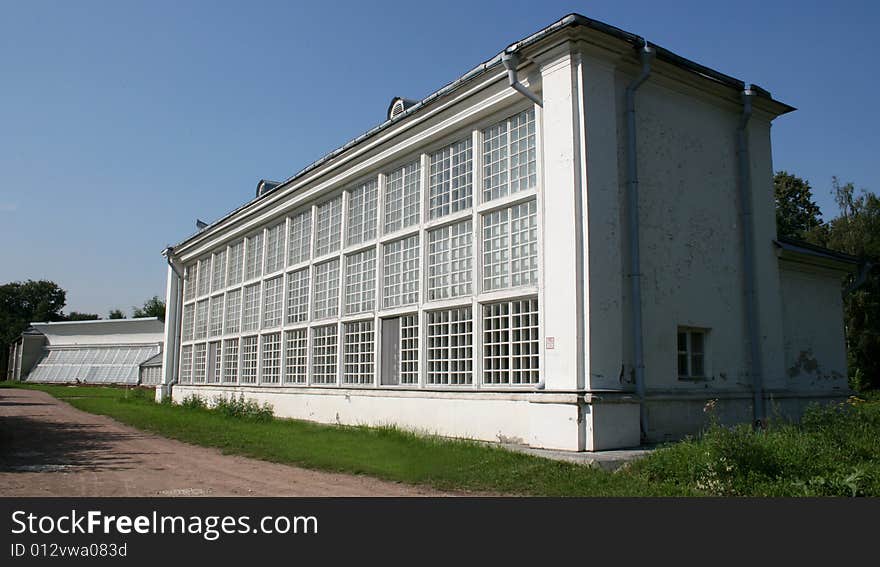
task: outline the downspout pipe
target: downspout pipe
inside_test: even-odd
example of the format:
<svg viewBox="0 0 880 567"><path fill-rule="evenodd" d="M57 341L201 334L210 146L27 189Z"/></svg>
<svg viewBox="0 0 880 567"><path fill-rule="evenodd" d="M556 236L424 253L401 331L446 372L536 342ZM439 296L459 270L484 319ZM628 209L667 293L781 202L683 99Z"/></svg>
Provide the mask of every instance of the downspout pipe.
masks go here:
<svg viewBox="0 0 880 567"><path fill-rule="evenodd" d="M519 55L509 48L502 53L501 60L508 74L509 86L531 100L540 107L543 107L543 101L541 97L530 90L519 81L517 74L517 68L520 62Z"/></svg>
<svg viewBox="0 0 880 567"><path fill-rule="evenodd" d="M755 427L763 427L765 423L765 410L763 386L763 364L761 351L759 313L756 291L756 279L754 229L748 136L748 124L752 115L752 101L755 95L755 90L747 88L741 93L742 113L737 129L737 148L739 172L739 195L741 211L741 222L743 233L743 265L744 293L753 395L753 423Z"/></svg>
<svg viewBox="0 0 880 567"><path fill-rule="evenodd" d="M178 283L174 297L169 299L173 300L174 304L173 317L168 317L167 314L171 312L170 305L167 305L165 326L172 325L175 340L173 345L164 345L165 349L173 348L172 357L172 373L175 378L168 383L161 386L169 388L167 395L171 395L170 388L177 383L177 371L179 367L180 336L181 324L184 274L179 265L175 256L173 247L169 246L162 253L166 258L168 264L178 279Z"/></svg>
<svg viewBox="0 0 880 567"><path fill-rule="evenodd" d="M649 78L651 71L651 64L656 52L645 41L643 46L639 51L641 66L640 74L627 86L625 94L626 131L627 198L628 216L629 255L630 265L629 272L631 300L631 329L634 359L635 386L640 408L639 414L641 437L644 442L648 429L645 400L645 371L642 314L639 212L639 186L637 166L636 115L635 104L635 97L637 89Z"/></svg>

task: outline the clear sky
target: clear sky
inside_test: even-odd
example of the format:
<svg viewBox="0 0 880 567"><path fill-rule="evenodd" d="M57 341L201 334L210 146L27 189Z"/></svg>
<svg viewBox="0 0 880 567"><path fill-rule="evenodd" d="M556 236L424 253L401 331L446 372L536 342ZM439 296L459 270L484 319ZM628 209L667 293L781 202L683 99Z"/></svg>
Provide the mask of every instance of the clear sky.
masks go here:
<svg viewBox="0 0 880 567"><path fill-rule="evenodd" d="M829 187L833 175L879 192L880 70L875 29L880 17L879 2L752 1L574 2L547 0L488 2L288 2L104 1L0 1L0 283L31 278L51 278L68 291L68 309L106 315L111 308L129 309L155 294L164 296L165 265L159 251L193 233L195 218L212 221L252 198L258 178L283 180L311 162L382 121L391 97L423 98L513 42L574 11L641 35L679 54L766 89L800 110L777 120L773 128L774 166L808 178L824 212L835 213Z"/></svg>

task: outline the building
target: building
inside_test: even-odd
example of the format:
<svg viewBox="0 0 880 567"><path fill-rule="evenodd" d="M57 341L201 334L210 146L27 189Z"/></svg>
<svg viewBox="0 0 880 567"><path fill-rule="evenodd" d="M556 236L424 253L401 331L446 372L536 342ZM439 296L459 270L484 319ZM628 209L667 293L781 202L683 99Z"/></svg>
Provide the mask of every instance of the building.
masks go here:
<svg viewBox="0 0 880 567"><path fill-rule="evenodd" d="M43 383L137 385L141 383L141 364L161 354L164 336L164 323L156 318L127 319L32 323L10 350L11 362L11 380ZM153 385L159 381L153 378Z"/></svg>
<svg viewBox="0 0 880 567"><path fill-rule="evenodd" d="M767 91L680 57L635 35L578 15L570 15L518 42L420 102L394 98L386 121L281 183L261 182L254 199L164 252L168 260L166 349L159 397L242 395L273 405L278 415L331 423L396 425L440 434L571 450L599 450L681 437L705 424L704 405L712 399L722 421L762 421L775 414L797 416L807 403L847 396L840 280L856 268L852 258L775 239L770 122L794 108L773 99Z"/></svg>

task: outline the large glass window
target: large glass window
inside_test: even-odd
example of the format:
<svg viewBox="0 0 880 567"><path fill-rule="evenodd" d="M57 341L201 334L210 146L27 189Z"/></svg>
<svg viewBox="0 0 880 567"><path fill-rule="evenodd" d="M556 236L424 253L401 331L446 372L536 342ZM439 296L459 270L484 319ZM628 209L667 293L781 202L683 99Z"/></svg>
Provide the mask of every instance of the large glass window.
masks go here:
<svg viewBox="0 0 880 567"><path fill-rule="evenodd" d="M487 291L512 287L531 286L537 285L537 227L536 202L532 200L509 208L500 210L484 215L483 220L483 289Z"/></svg>
<svg viewBox="0 0 880 567"><path fill-rule="evenodd" d="M383 297L383 307L388 308L404 305L414 304L418 302L419 281L419 235L414 235L407 238L389 243L384 248Z"/></svg>
<svg viewBox="0 0 880 567"><path fill-rule="evenodd" d="M471 307L467 306L446 310L427 313L427 383L434 385L458 385L471 384L473 380L472 339L473 328L472 323Z"/></svg>
<svg viewBox="0 0 880 567"><path fill-rule="evenodd" d="M206 379L207 361L207 345L204 343L199 343L194 345L193 354L193 383L205 383Z"/></svg>
<svg viewBox="0 0 880 567"><path fill-rule="evenodd" d="M387 234L419 223L420 212L420 162L417 160L387 174L385 194L384 232Z"/></svg>
<svg viewBox="0 0 880 567"><path fill-rule="evenodd" d="M193 263L186 266L184 270L184 291L183 289L184 300L186 301L196 298L196 292L197 268L197 263Z"/></svg>
<svg viewBox="0 0 880 567"><path fill-rule="evenodd" d="M348 323L344 324L344 350L343 383L364 385L373 384L374 380L375 346L373 321L359 321L361 322Z"/></svg>
<svg viewBox="0 0 880 567"><path fill-rule="evenodd" d="M535 123L534 109L529 109L491 126L483 131L483 202L488 201L533 188L537 185Z"/></svg>
<svg viewBox="0 0 880 567"><path fill-rule="evenodd" d="M210 289L211 267L211 258L206 258L198 261L198 296L203 296L209 293Z"/></svg>
<svg viewBox="0 0 880 567"><path fill-rule="evenodd" d="M209 336L214 337L221 335L223 331L223 319L224 297L222 294L211 298L210 311Z"/></svg>
<svg viewBox="0 0 880 567"><path fill-rule="evenodd" d="M232 383L237 382L238 378L239 338L224 340L223 357L224 355L223 374L223 382Z"/></svg>
<svg viewBox="0 0 880 567"><path fill-rule="evenodd" d="M483 305L483 384L536 384L539 380L538 299L525 299Z"/></svg>
<svg viewBox="0 0 880 567"><path fill-rule="evenodd" d="M337 325L316 326L313 330L312 373L312 384L335 384L337 380L337 358L338 340Z"/></svg>
<svg viewBox="0 0 880 567"><path fill-rule="evenodd" d="M320 319L330 317L334 317L338 315L339 292L339 260L335 259L328 262L314 266L314 319Z"/></svg>
<svg viewBox="0 0 880 567"><path fill-rule="evenodd" d="M259 328L260 305L260 283L244 287L244 299L243 314L242 331L251 331Z"/></svg>
<svg viewBox="0 0 880 567"><path fill-rule="evenodd" d="M194 324L195 304L189 304L184 306L182 315L181 336L181 341L186 341L193 340L194 336Z"/></svg>
<svg viewBox="0 0 880 567"><path fill-rule="evenodd" d="M282 322L283 308L283 276L279 276L271 279L265 280L263 294L263 316L262 327L266 329L280 326Z"/></svg>
<svg viewBox="0 0 880 567"><path fill-rule="evenodd" d="M184 384L188 384L192 382L193 347L192 345L186 345L181 348L180 367L179 374L180 383Z"/></svg>
<svg viewBox="0 0 880 567"><path fill-rule="evenodd" d="M341 242L342 204L342 195L322 204L317 207L315 241L315 256L318 257L339 250Z"/></svg>
<svg viewBox="0 0 880 567"><path fill-rule="evenodd" d="M472 291L472 220L467 220L463 222L433 230L428 233L428 256L427 275L428 279L427 300L435 300L470 295Z"/></svg>
<svg viewBox="0 0 880 567"><path fill-rule="evenodd" d="M350 245L372 240L376 235L377 214L378 182L373 179L356 187L349 192L349 203L347 223L347 244Z"/></svg>
<svg viewBox="0 0 880 567"><path fill-rule="evenodd" d="M270 333L262 336L262 362L261 383L272 384L276 384L280 382L281 366L281 333Z"/></svg>
<svg viewBox="0 0 880 567"><path fill-rule="evenodd" d="M226 285L232 286L242 282L243 268L244 241L238 241L230 246L229 250L228 265L228 275Z"/></svg>
<svg viewBox="0 0 880 567"><path fill-rule="evenodd" d="M241 341L242 354L240 383L245 384L255 384L257 381L258 355L258 336L244 337Z"/></svg>
<svg viewBox="0 0 880 567"><path fill-rule="evenodd" d="M309 269L305 268L287 274L287 314L286 323L292 323L305 322L308 318Z"/></svg>
<svg viewBox="0 0 880 567"><path fill-rule="evenodd" d="M472 139L468 137L430 155L429 215L432 219L470 208L472 204L473 167L472 150Z"/></svg>
<svg viewBox="0 0 880 567"><path fill-rule="evenodd" d="M291 384L305 384L307 380L307 329L297 329L285 332L285 373L284 382Z"/></svg>
<svg viewBox="0 0 880 567"><path fill-rule="evenodd" d="M227 292L226 297L225 327L224 332L228 334L233 333L238 333L241 329L242 299L242 291L239 289Z"/></svg>
<svg viewBox="0 0 880 567"><path fill-rule="evenodd" d="M270 274L283 268L284 264L284 221L267 229L266 236L266 246L265 273Z"/></svg>
<svg viewBox="0 0 880 567"><path fill-rule="evenodd" d="M355 314L373 310L375 305L375 285L376 263L375 248L369 249L346 257L345 310L346 314Z"/></svg>
<svg viewBox="0 0 880 567"><path fill-rule="evenodd" d="M194 339L202 339L207 336L208 328L209 303L208 299L200 300L196 305L196 313L195 320Z"/></svg>
<svg viewBox="0 0 880 567"><path fill-rule="evenodd" d="M223 289L226 284L226 251L225 248L213 254L212 273L212 279L211 292Z"/></svg>
<svg viewBox="0 0 880 567"><path fill-rule="evenodd" d="M288 264L293 265L309 259L310 255L311 221L311 209L307 209L290 217L290 222L288 234Z"/></svg>
<svg viewBox="0 0 880 567"><path fill-rule="evenodd" d="M263 232L261 231L247 238L245 264L245 279L249 280L262 275L263 250L264 246Z"/></svg>

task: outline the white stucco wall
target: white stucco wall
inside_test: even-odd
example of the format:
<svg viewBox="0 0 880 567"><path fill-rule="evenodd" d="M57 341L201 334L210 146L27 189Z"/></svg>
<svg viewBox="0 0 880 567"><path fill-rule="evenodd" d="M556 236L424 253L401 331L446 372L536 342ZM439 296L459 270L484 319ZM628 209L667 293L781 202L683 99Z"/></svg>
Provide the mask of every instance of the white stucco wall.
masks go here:
<svg viewBox="0 0 880 567"><path fill-rule="evenodd" d="M841 272L780 260L783 304L784 342L784 359L786 387L793 390L847 389L847 372L844 329L842 314Z"/></svg>

